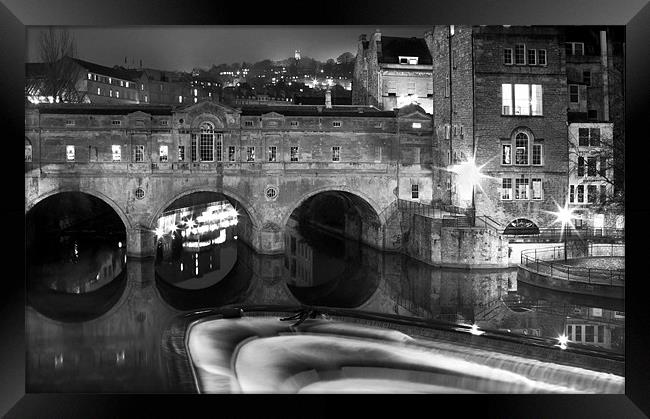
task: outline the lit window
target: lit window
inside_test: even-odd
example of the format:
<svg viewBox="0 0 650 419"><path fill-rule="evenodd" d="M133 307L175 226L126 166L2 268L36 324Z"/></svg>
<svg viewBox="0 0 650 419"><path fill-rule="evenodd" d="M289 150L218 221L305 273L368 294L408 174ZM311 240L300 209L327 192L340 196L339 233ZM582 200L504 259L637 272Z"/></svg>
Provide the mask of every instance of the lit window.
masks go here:
<svg viewBox="0 0 650 419"><path fill-rule="evenodd" d="M513 115L512 90L512 84L502 84L502 115Z"/></svg>
<svg viewBox="0 0 650 419"><path fill-rule="evenodd" d="M533 115L538 116L543 115L543 111L542 107L543 101L542 86L537 84L533 85L523 84L502 84L502 115L524 115L522 116Z"/></svg>
<svg viewBox="0 0 650 419"><path fill-rule="evenodd" d="M528 165L528 147L529 139L527 134L521 132L516 135L515 140L515 148L516 146L515 153L516 151L515 158L515 165Z"/></svg>
<svg viewBox="0 0 650 419"><path fill-rule="evenodd" d="M530 106L531 102L529 94L529 85L525 84L514 84L514 105L515 115L530 115Z"/></svg>
<svg viewBox="0 0 650 419"><path fill-rule="evenodd" d="M511 144L502 144L502 164L506 165L510 165L511 163L511 155L512 151L511 148Z"/></svg>
<svg viewBox="0 0 650 419"><path fill-rule="evenodd" d="M295 162L297 162L299 159L298 152L298 148L297 146L295 147L291 147L290 150L290 161Z"/></svg>
<svg viewBox="0 0 650 419"><path fill-rule="evenodd" d="M513 60L513 52L512 48L505 48L504 51L504 64L508 65L512 65L514 61Z"/></svg>
<svg viewBox="0 0 650 419"><path fill-rule="evenodd" d="M88 79L91 80L92 78L92 74L90 73L88 73Z"/></svg>
<svg viewBox="0 0 650 419"><path fill-rule="evenodd" d="M112 97L113 97L113 93L112 89L109 89L109 96Z"/></svg>
<svg viewBox="0 0 650 419"><path fill-rule="evenodd" d="M333 127L341 127L341 121L333 121L332 124Z"/></svg>
<svg viewBox="0 0 650 419"><path fill-rule="evenodd" d="M512 198L512 179L510 178L503 178L502 180L501 199L504 200L511 200Z"/></svg>
<svg viewBox="0 0 650 419"><path fill-rule="evenodd" d="M526 64L525 49L525 45L523 44L517 44L515 47L515 64L522 65Z"/></svg>
<svg viewBox="0 0 650 419"><path fill-rule="evenodd" d="M74 161L75 159L75 149L74 145L67 145L66 148L66 157L68 161Z"/></svg>
<svg viewBox="0 0 650 419"><path fill-rule="evenodd" d="M120 81L120 86L123 87L124 85L124 83L121 79Z"/></svg>
<svg viewBox="0 0 650 419"><path fill-rule="evenodd" d="M515 179L515 199L518 200L526 200L528 199L528 195L529 179Z"/></svg>
<svg viewBox="0 0 650 419"><path fill-rule="evenodd" d="M182 103L183 99L182 95L179 95L178 97L179 103Z"/></svg>
<svg viewBox="0 0 650 419"><path fill-rule="evenodd" d="M118 91L116 91L116 98L119 98L120 96L120 92Z"/></svg>
<svg viewBox="0 0 650 419"><path fill-rule="evenodd" d="M268 161L271 162L276 162L277 156L277 147L275 146L269 146L268 151Z"/></svg>
<svg viewBox="0 0 650 419"><path fill-rule="evenodd" d="M542 198L542 180L538 178L537 179L533 178L531 181L532 185L532 199L535 200L541 200Z"/></svg>
<svg viewBox="0 0 650 419"><path fill-rule="evenodd" d="M143 162L144 160L144 145L135 145L134 148L134 161L137 162Z"/></svg>
<svg viewBox="0 0 650 419"><path fill-rule="evenodd" d="M235 161L235 146L229 146L228 149L228 161L233 162Z"/></svg>
<svg viewBox="0 0 650 419"><path fill-rule="evenodd" d="M570 102L573 103L578 103L579 101L579 89L578 85L573 84L569 84L569 92Z"/></svg>
<svg viewBox="0 0 650 419"><path fill-rule="evenodd" d="M97 95L101 95L101 88L97 88Z"/></svg>
<svg viewBox="0 0 650 419"><path fill-rule="evenodd" d="M159 161L162 162L167 162L168 160L168 146L166 145L160 145L159 150Z"/></svg>
<svg viewBox="0 0 650 419"><path fill-rule="evenodd" d="M247 147L247 160L248 162L252 162L255 161L255 147Z"/></svg>
<svg viewBox="0 0 650 419"><path fill-rule="evenodd" d="M336 162L340 161L340 146L336 146L332 147L332 161Z"/></svg>
<svg viewBox="0 0 650 419"><path fill-rule="evenodd" d="M532 149L532 164L535 165L542 165L542 156L543 148L542 144L533 144Z"/></svg>
<svg viewBox="0 0 650 419"><path fill-rule="evenodd" d="M419 199L419 185L417 184L412 184L411 192L412 194L412 199Z"/></svg>
<svg viewBox="0 0 650 419"><path fill-rule="evenodd" d="M417 129L421 128L422 124L421 126L421 123L417 122L419 123L414 122L413 124L412 122L412 128L416 128Z"/></svg>
<svg viewBox="0 0 650 419"><path fill-rule="evenodd" d="M546 50L538 50L537 63L539 65L543 66L547 65L546 54Z"/></svg>
<svg viewBox="0 0 650 419"><path fill-rule="evenodd" d="M185 160L185 146L183 145L179 145L178 148L178 161L182 161L181 162Z"/></svg>

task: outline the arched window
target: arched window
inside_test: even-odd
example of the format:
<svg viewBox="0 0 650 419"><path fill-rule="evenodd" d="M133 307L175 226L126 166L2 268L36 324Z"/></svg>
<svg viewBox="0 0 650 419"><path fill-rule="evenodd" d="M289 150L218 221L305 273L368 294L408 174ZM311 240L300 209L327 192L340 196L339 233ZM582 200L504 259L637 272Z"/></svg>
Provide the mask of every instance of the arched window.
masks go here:
<svg viewBox="0 0 650 419"><path fill-rule="evenodd" d="M515 137L515 165L529 165L529 136L524 132L519 132Z"/></svg>
<svg viewBox="0 0 650 419"><path fill-rule="evenodd" d="M199 126L200 131L198 141L196 134L192 134L191 139L191 157L192 161L201 161L210 162L215 161L215 151L216 153L216 161L222 161L223 135L220 133L214 133L214 124L206 121Z"/></svg>
<svg viewBox="0 0 650 419"><path fill-rule="evenodd" d="M25 139L25 162L32 162L32 145L30 140L26 138Z"/></svg>

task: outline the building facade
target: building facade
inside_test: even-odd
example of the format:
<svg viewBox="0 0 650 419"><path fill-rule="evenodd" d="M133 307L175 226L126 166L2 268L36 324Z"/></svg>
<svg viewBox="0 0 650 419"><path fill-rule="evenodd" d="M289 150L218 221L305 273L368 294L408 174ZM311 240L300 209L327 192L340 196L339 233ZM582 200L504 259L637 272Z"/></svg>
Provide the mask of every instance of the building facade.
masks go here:
<svg viewBox="0 0 650 419"><path fill-rule="evenodd" d="M604 221L601 206L594 222L590 206L606 202L604 196L612 197L624 185L616 181L620 168L624 132L615 127L623 125L622 68L620 37L608 41L608 30L569 30L564 28L521 26L434 26L425 36L433 60L434 114L434 147L438 152L434 183L434 198L460 206L474 207L478 214L486 214L496 219L511 233L533 231L541 227L557 227L554 212L566 204L579 208L575 225L601 226L613 226L614 221ZM483 175L466 186L458 169L468 161L480 169ZM603 140L590 140L590 133Z"/></svg>
<svg viewBox="0 0 650 419"><path fill-rule="evenodd" d="M365 34L360 36L352 83L352 90L353 104L362 104L375 106L385 110L390 110L412 104L416 104L423 108L428 114L433 114L433 89L431 77L432 67L431 55L423 38L405 38L382 36L381 32L377 31L368 40Z"/></svg>

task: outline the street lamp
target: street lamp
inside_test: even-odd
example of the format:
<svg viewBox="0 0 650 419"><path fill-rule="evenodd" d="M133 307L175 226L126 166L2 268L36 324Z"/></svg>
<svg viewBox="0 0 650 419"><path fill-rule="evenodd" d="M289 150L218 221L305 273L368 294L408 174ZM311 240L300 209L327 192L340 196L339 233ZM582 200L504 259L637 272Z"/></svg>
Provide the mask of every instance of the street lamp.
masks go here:
<svg viewBox="0 0 650 419"><path fill-rule="evenodd" d="M558 221L562 223L562 233L564 237L564 260L567 261L567 231L566 226L570 225L572 226L571 220L574 218L573 213L573 209L568 208L568 204L563 207L558 206L558 210L555 214L557 218L556 222Z"/></svg>
<svg viewBox="0 0 650 419"><path fill-rule="evenodd" d="M489 178L490 176L484 174L480 171L488 164L486 163L480 166L476 166L475 158L472 157L465 161L453 166L448 170L458 175L458 180L457 185L461 196L464 201L471 201L471 207L475 217L475 185L482 189L480 182L482 178Z"/></svg>

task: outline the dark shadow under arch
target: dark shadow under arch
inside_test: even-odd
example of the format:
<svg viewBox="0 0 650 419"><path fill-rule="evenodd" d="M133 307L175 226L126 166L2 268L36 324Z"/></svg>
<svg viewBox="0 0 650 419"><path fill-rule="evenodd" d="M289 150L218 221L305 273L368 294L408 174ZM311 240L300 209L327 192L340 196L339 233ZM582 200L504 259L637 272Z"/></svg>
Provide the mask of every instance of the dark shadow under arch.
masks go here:
<svg viewBox="0 0 650 419"><path fill-rule="evenodd" d="M539 227L532 221L528 219L522 218L518 218L507 225L503 233L505 235L535 235L540 234Z"/></svg>

